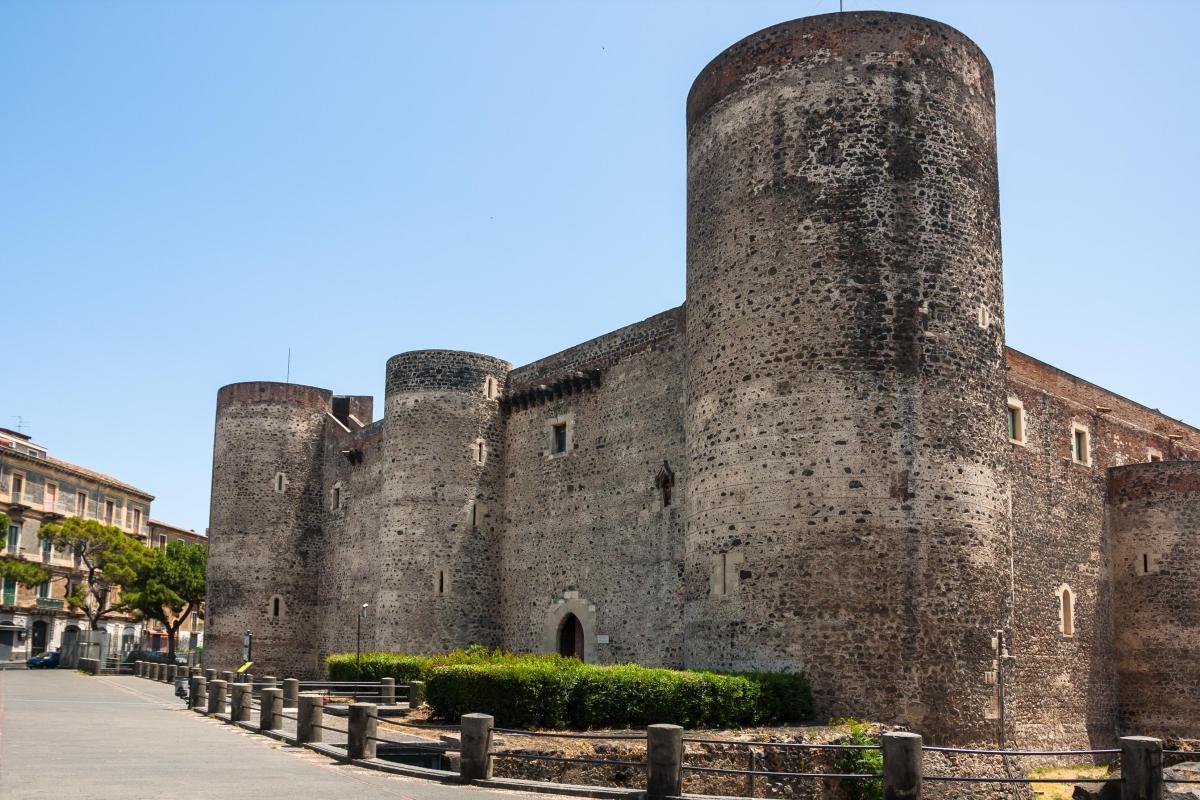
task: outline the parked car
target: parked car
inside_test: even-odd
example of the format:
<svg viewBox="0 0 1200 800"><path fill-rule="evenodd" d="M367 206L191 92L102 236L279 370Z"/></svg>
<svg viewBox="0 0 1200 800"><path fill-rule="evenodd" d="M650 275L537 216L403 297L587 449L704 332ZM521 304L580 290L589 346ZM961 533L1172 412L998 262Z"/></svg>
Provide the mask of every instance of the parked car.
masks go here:
<svg viewBox="0 0 1200 800"><path fill-rule="evenodd" d="M57 668L60 662L61 654L59 650L50 651L27 659L27 667L31 669L40 668Z"/></svg>

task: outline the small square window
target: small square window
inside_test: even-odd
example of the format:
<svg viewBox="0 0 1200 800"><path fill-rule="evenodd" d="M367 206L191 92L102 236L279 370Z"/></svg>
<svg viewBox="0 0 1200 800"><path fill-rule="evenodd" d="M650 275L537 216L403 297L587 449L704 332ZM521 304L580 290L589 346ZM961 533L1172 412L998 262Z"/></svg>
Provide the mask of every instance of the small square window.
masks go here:
<svg viewBox="0 0 1200 800"><path fill-rule="evenodd" d="M553 437L552 452L556 454L565 453L567 450L567 427L566 423L561 423L553 425Z"/></svg>
<svg viewBox="0 0 1200 800"><path fill-rule="evenodd" d="M1148 451L1148 462L1161 462L1163 458L1161 451L1151 448Z"/></svg>
<svg viewBox="0 0 1200 800"><path fill-rule="evenodd" d="M1072 458L1074 462L1083 465L1090 466L1091 462L1090 457L1090 436L1087 428L1076 424L1072 426Z"/></svg>
<svg viewBox="0 0 1200 800"><path fill-rule="evenodd" d="M1007 405L1007 432L1008 438L1011 443L1024 444L1026 440L1025 431L1025 419L1023 406L1020 401L1010 398Z"/></svg>

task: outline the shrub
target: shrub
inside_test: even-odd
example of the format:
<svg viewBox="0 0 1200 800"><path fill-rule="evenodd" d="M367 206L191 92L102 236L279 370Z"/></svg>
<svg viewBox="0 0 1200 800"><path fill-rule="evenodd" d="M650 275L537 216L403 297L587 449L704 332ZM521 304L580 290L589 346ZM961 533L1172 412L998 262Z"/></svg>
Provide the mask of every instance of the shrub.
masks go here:
<svg viewBox="0 0 1200 800"><path fill-rule="evenodd" d="M804 720L812 715L810 686L804 673L752 673L732 674L644 667L632 664L608 666L591 665L556 655L518 654L476 646L442 655L424 656L377 652L362 653L362 681L391 677L402 683L417 679L428 681L426 698L435 717L456 722L463 713L478 712L492 714L500 727L640 727L655 723L672 723L692 727L725 727ZM332 680L354 680L357 673L353 652L328 656L328 673Z"/></svg>
<svg viewBox="0 0 1200 800"><path fill-rule="evenodd" d="M879 774L883 768L883 758L881 750L849 750L840 760L839 767L844 773ZM834 724L845 732L834 741L838 744L871 745L879 745L879 741L871 732L868 723L850 718L834 720ZM882 780L854 780L845 782L850 800L883 800Z"/></svg>

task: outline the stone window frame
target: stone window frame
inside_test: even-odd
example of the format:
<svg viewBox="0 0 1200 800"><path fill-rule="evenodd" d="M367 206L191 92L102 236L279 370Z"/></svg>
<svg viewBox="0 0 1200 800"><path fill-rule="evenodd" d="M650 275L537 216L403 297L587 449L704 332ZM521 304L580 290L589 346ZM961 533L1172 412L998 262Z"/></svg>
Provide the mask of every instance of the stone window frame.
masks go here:
<svg viewBox="0 0 1200 800"><path fill-rule="evenodd" d="M569 412L556 415L545 420L544 437L545 446L544 451L545 457L549 459L566 458L575 448L575 423L574 414ZM565 426L565 449L560 452L555 452L555 429L559 426Z"/></svg>
<svg viewBox="0 0 1200 800"><path fill-rule="evenodd" d="M497 400L499 397L499 383L496 377L490 375L485 377L483 392L485 398L489 400Z"/></svg>
<svg viewBox="0 0 1200 800"><path fill-rule="evenodd" d="M984 303L980 303L977 312L977 324L980 329L987 330L991 324L991 315L989 307Z"/></svg>
<svg viewBox="0 0 1200 800"><path fill-rule="evenodd" d="M272 480L272 489L277 493L282 494L286 492L287 487L290 482L287 477L286 473L282 471L277 471Z"/></svg>
<svg viewBox="0 0 1200 800"><path fill-rule="evenodd" d="M475 464L481 466L486 464L489 451L486 439L479 437L474 440L471 445L471 456Z"/></svg>
<svg viewBox="0 0 1200 800"><path fill-rule="evenodd" d="M1074 638L1078 628L1076 607L1077 593L1071 588L1069 584L1063 583L1053 591L1057 601L1058 626L1060 634L1063 638Z"/></svg>
<svg viewBox="0 0 1200 800"><path fill-rule="evenodd" d="M452 583L450 570L443 566L440 566L434 570L432 578L432 584L433 594L437 597L441 597L448 596L451 592Z"/></svg>
<svg viewBox="0 0 1200 800"><path fill-rule="evenodd" d="M1092 467L1092 458L1091 454L1092 446L1092 442L1089 427L1076 421L1072 421L1071 426L1070 450L1072 462L1083 466ZM1083 435L1083 448L1082 459L1080 459L1077 444L1078 436L1081 432Z"/></svg>
<svg viewBox="0 0 1200 800"><path fill-rule="evenodd" d="M712 567L710 574L710 585L709 592L711 596L722 597L733 595L738 593L740 586L740 571L745 562L744 554L736 549L715 554L711 559Z"/></svg>
<svg viewBox="0 0 1200 800"><path fill-rule="evenodd" d="M338 481L331 487L330 494L330 511L337 511L343 509L344 499L344 487L342 481Z"/></svg>
<svg viewBox="0 0 1200 800"><path fill-rule="evenodd" d="M282 620L286 615L286 604L281 594L273 594L268 601L267 612L268 618L273 621Z"/></svg>
<svg viewBox="0 0 1200 800"><path fill-rule="evenodd" d="M1028 442L1027 436L1026 415L1024 404L1020 399L1014 396L1008 396L1006 404L1006 435L1010 443L1022 446L1026 446ZM1007 416L1008 412L1015 412L1014 420L1015 420L1014 428L1017 435L1015 438L1007 433Z"/></svg>
<svg viewBox="0 0 1200 800"><path fill-rule="evenodd" d="M10 500L13 504L25 504L23 499L28 493L28 476L26 472L18 470L11 470L8 486L8 492ZM20 482L20 488L18 492L13 489L14 484L18 479Z"/></svg>
<svg viewBox="0 0 1200 800"><path fill-rule="evenodd" d="M1163 462L1163 452L1157 448L1149 447L1147 449L1147 463Z"/></svg>
<svg viewBox="0 0 1200 800"><path fill-rule="evenodd" d="M1161 554L1157 552L1149 550L1142 550L1137 552L1134 559L1133 570L1136 577L1144 577L1156 575L1160 572L1161 566Z"/></svg>

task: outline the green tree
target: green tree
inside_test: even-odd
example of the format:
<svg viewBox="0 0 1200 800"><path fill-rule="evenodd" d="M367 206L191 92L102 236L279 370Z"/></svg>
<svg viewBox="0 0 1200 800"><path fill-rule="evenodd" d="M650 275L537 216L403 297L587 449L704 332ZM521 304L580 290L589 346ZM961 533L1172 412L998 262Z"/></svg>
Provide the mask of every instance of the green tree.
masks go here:
<svg viewBox="0 0 1200 800"><path fill-rule="evenodd" d="M50 580L51 574L38 565L22 559L0 556L0 578L10 580L30 588ZM0 511L0 534L6 535L12 520L4 513Z"/></svg>
<svg viewBox="0 0 1200 800"><path fill-rule="evenodd" d="M71 517L62 521L43 525L39 531L39 538L48 540L56 547L76 554L82 563L85 577L66 598L68 605L83 612L92 630L100 630L102 621L107 615L126 610L118 594L125 586L130 585L153 556L154 551L114 526L105 525L96 520L85 520L78 517Z"/></svg>
<svg viewBox="0 0 1200 800"><path fill-rule="evenodd" d="M168 654L170 662L174 662L178 631L194 611L200 614L206 591L207 548L202 544L190 544L177 540L169 543L165 551L153 551L153 556L139 572L135 580L127 585L122 596L122 605L144 618L159 621L168 631Z"/></svg>

